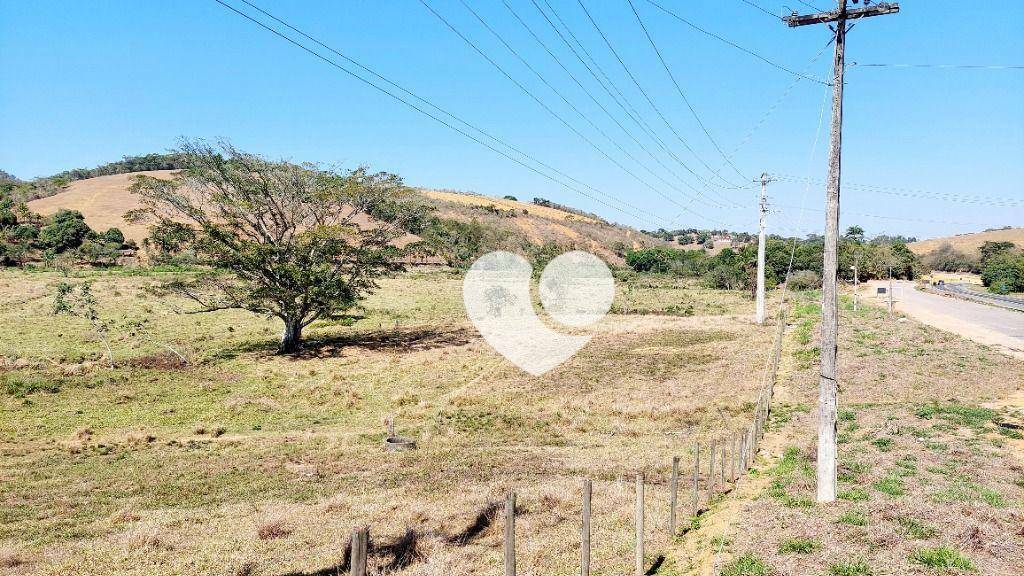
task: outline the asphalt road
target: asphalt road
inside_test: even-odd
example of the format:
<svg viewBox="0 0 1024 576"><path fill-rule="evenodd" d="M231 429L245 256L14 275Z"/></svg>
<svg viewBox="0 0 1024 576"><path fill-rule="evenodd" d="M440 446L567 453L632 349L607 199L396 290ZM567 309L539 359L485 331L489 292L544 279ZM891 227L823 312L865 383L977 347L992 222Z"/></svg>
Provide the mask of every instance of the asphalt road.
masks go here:
<svg viewBox="0 0 1024 576"><path fill-rule="evenodd" d="M957 283L946 283L941 285L932 286L930 290L955 296L987 304L1019 311L1024 311L1024 298L1015 297L983 292L971 289L968 285Z"/></svg>
<svg viewBox="0 0 1024 576"><path fill-rule="evenodd" d="M894 308L922 322L984 344L992 346L1024 359L1024 313L958 298L917 290L914 283L902 281L896 283ZM884 282L870 285L870 299L877 304L885 305L884 297L875 297L875 286L885 286Z"/></svg>

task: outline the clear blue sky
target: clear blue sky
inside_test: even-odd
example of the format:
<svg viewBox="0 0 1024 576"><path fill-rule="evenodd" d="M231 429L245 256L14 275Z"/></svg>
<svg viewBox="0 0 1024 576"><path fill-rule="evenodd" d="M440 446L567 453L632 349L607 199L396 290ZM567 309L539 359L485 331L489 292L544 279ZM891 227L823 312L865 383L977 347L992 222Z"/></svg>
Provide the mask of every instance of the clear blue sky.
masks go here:
<svg viewBox="0 0 1024 576"><path fill-rule="evenodd" d="M755 190L706 189L631 124L568 51L529 0L507 0L601 103L682 178L671 176L630 140L569 78L512 17L500 0L466 0L544 77L624 149L691 196L683 179L722 205L693 201L651 176L577 116L479 24L458 0L430 0L430 4L556 112L661 194L633 179L563 126L451 32L417 0L253 2L437 104L583 182L647 213L629 216L552 183L365 86L209 0L0 2L0 167L24 179L173 147L178 137L227 138L241 148L270 156L350 166L361 164L401 174L409 184L560 201L636 227L756 228ZM931 194L962 194L1024 199L1024 70L849 68L844 137L844 182L925 190ZM861 63L1024 64L1024 5L1015 0L984 2L907 0L901 14L861 21L849 35L848 60ZM732 152L795 78L669 17L644 0L632 0L694 108L722 149ZM551 0L554 7L637 111L678 158L706 178L703 161L717 169L722 160L675 91L624 0L583 0L637 79L696 155L687 151L656 116L593 29L576 0ZM827 87L801 80L732 158L747 181L764 172L824 178L828 135L828 108L814 159L809 157ZM823 78L831 66L831 51L820 54L831 33L821 25L792 30L740 0L658 0L700 26L790 68ZM843 225L860 224L870 233L901 233L923 237L1024 223L1024 208L894 196L851 187L843 190ZM796 227L804 185L780 181L769 188L781 213L771 216L772 230L785 233ZM822 229L823 213L806 212L799 226L803 232ZM823 186L811 185L807 206L822 207ZM774 13L782 12L781 0L751 0ZM739 184L740 178L727 167L721 175ZM861 213L913 220L872 218ZM240 0L224 0L250 11Z"/></svg>

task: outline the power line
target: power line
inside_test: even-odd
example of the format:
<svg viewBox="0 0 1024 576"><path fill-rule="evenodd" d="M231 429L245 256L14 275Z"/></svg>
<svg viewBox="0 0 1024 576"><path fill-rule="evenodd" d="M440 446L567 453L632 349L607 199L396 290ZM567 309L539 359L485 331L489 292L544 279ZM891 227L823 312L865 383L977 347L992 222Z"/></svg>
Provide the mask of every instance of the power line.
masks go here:
<svg viewBox="0 0 1024 576"><path fill-rule="evenodd" d="M771 60L750 49L744 47L715 33L709 31L695 24L689 20L670 10L653 0L645 0L665 13L701 33L724 43L753 57L775 68L792 75L801 77L814 82L825 85L831 85L831 83L821 79L810 77Z"/></svg>
<svg viewBox="0 0 1024 576"><path fill-rule="evenodd" d="M1024 70L1024 65L973 64L917 64L895 63L863 63L853 62L847 67L859 67L863 68L870 67L930 69L955 69L978 70Z"/></svg>
<svg viewBox="0 0 1024 576"><path fill-rule="evenodd" d="M577 0L585 15L627 75L659 118L676 138L709 172L714 172L710 166L690 145L680 134L674 125L670 122L636 78L630 69L625 63L613 46L606 35L597 23L581 0ZM737 187L719 175L718 178L733 188Z"/></svg>
<svg viewBox="0 0 1024 576"><path fill-rule="evenodd" d="M933 199L959 203L1014 207L1024 205L1024 200L1018 198L983 195L972 195L937 192L933 192L911 188L851 183L844 182L843 186L868 192L912 198L918 198ZM794 182L809 182L817 184L824 184L822 180L818 179L780 174L775 174L776 179Z"/></svg>
<svg viewBox="0 0 1024 576"><path fill-rule="evenodd" d="M984 224L973 222L951 221L947 220L931 219L913 218L874 214L859 212L851 212L844 210L843 216L851 215L870 218L900 221L936 224L962 225L967 226L984 226ZM807 208L783 204L776 204L776 206L795 209L803 211L824 212L824 210Z"/></svg>
<svg viewBox="0 0 1024 576"><path fill-rule="evenodd" d="M781 17L769 11L758 4L749 0L740 0L744 3L773 18L780 21Z"/></svg>
<svg viewBox="0 0 1024 576"><path fill-rule="evenodd" d="M698 114L685 94L657 46L635 7L632 0L627 0L629 5L653 50L656 54L662 66L668 75L680 96L708 139L719 153L727 164L732 168L734 172L742 178L746 178L724 152L712 135ZM579 0L581 5L583 1ZM714 172L716 176L719 174Z"/></svg>
<svg viewBox="0 0 1024 576"><path fill-rule="evenodd" d="M664 142L631 104L622 92L608 76L579 40L561 17L546 0L542 0L554 16L579 48L579 52L535 0L530 1L563 43L591 75L598 84L623 112L669 156L707 188L708 183L687 164L680 159ZM693 189L698 195L707 198L701 192ZM726 206L710 201L723 208ZM580 51L588 59L586 60L581 56Z"/></svg>
<svg viewBox="0 0 1024 576"><path fill-rule="evenodd" d="M623 147L571 102L555 87L490 25L464 0L459 1L479 22L482 26L498 39L501 44L508 50L547 87L555 94L572 110L620 151L657 179L674 190L688 197L689 195L657 174ZM660 165L676 178L688 185L681 177L658 160L650 151L645 149ZM638 143L643 149L643 145Z"/></svg>
<svg viewBox="0 0 1024 576"><path fill-rule="evenodd" d="M479 128L465 121L422 98L368 68L259 7L247 0L241 0L243 3L338 56L465 126L544 168L578 185L611 198L620 204L638 211L633 213L595 197L535 167L488 143L402 97L346 68L330 58L315 51L283 33L222 0L212 0L215 2L320 60L446 127L535 173L565 188L628 216L652 223L638 214L646 214L658 220L668 221L660 217L607 194L592 186L582 182L543 162Z"/></svg>
<svg viewBox="0 0 1024 576"><path fill-rule="evenodd" d="M546 104L528 88L509 74L506 70L459 30L447 19L433 8L427 0L418 0L422 5L442 22L446 27L460 38L503 75L540 106L549 114L624 172L645 186L681 208L700 218L715 222L721 222L696 212L678 203L672 198L636 174L617 160L612 157L589 138L573 126L559 114Z"/></svg>

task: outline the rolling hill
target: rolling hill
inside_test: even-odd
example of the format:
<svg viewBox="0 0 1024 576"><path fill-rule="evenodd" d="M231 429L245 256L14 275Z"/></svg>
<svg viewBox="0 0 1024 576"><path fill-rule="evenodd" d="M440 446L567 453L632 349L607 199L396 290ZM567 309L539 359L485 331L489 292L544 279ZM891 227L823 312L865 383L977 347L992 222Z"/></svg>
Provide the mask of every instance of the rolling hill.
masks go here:
<svg viewBox="0 0 1024 576"><path fill-rule="evenodd" d="M590 251L613 263L620 263L625 249L668 244L633 229L605 222L596 217L551 205L541 205L507 199L493 198L477 194L444 190L416 189L426 203L434 207L439 216L463 222L476 221L492 232L491 237L501 239L491 249L531 245L538 248L549 245ZM141 205L129 189L133 177L140 174L161 178L171 178L172 170L149 171L109 175L70 182L62 192L28 202L29 209L43 215L50 215L63 208L80 211L91 228L102 231L112 227L120 228L126 237L141 244L149 233L146 224L130 224L122 218L126 212Z"/></svg>
<svg viewBox="0 0 1024 576"><path fill-rule="evenodd" d="M984 242L990 241L995 242L1007 241L1015 243L1019 247L1024 247L1024 227L1019 227L950 236L918 241L907 245L916 254L923 255L928 254L944 244L949 244L955 249L969 256L978 256L978 250Z"/></svg>

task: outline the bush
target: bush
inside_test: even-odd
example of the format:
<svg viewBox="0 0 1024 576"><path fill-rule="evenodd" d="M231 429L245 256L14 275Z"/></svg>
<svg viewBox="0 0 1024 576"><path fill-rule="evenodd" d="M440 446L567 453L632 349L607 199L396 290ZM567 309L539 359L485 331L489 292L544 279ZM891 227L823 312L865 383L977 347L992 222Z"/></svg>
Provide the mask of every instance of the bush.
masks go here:
<svg viewBox="0 0 1024 576"><path fill-rule="evenodd" d="M39 240L45 247L57 253L80 246L85 239L92 231L84 221L84 216L78 211L61 209L53 216L49 225L43 227L39 234Z"/></svg>
<svg viewBox="0 0 1024 576"><path fill-rule="evenodd" d="M788 282L788 287L792 290L797 290L799 291L816 289L821 287L821 279L817 272L810 270L801 270L790 275Z"/></svg>
<svg viewBox="0 0 1024 576"><path fill-rule="evenodd" d="M125 238L122 232L117 228L111 228L100 235L100 238L103 242L108 243L117 244L119 247L124 244Z"/></svg>
<svg viewBox="0 0 1024 576"><path fill-rule="evenodd" d="M983 284L988 287L990 291L1002 294L1013 292L1024 292L1024 254L1006 252L1002 252L987 259L982 269L981 273Z"/></svg>
<svg viewBox="0 0 1024 576"><path fill-rule="evenodd" d="M19 224L12 229L10 233L10 237L16 240L21 241L33 240L37 238L39 234L39 230L35 226L28 224Z"/></svg>

